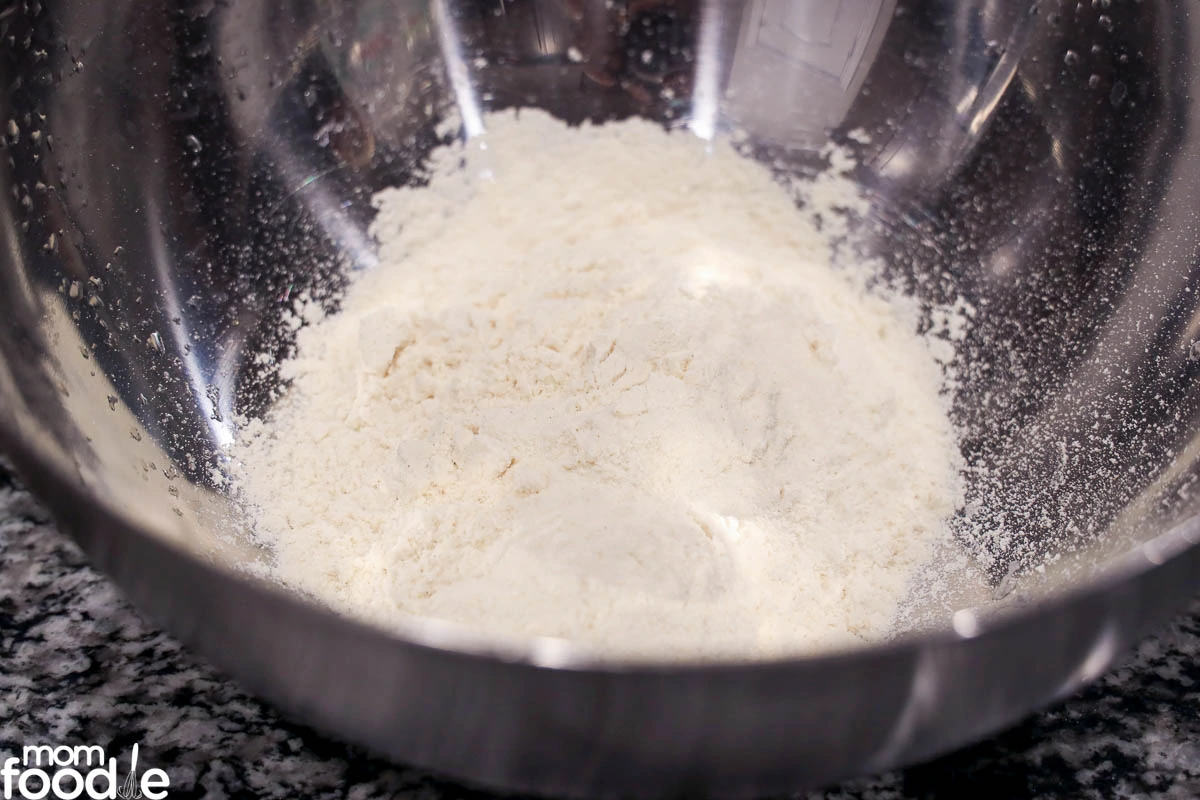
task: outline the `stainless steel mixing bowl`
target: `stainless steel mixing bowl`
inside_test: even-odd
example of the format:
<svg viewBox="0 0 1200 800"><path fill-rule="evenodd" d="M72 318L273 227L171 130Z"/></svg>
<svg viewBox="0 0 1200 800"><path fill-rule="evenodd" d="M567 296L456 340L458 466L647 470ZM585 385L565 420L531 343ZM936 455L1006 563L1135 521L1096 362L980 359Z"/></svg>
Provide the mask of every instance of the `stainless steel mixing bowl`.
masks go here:
<svg viewBox="0 0 1200 800"><path fill-rule="evenodd" d="M0 444L89 554L148 615L293 715L390 756L494 787L571 795L752 794L785 791L918 760L986 735L1096 677L1127 645L1184 603L1200 584L1200 426L1200 136L1200 15L1193 0L745 0L438 0L24 0L0 9L0 184ZM879 647L767 663L611 664L557 642L499 642L416 620L399 636L345 620L229 568L264 555L220 533L236 521L220 473L237 414L261 415L279 386L271 366L291 345L284 314L301 292L334 304L345 276L373 265L370 193L411 179L452 107L472 135L486 109L535 104L569 120L648 116L705 136L739 127L757 154L784 172L811 169L814 149L831 137L855 151L874 212L867 245L930 306L961 295L978 311L959 353L955 414L964 431L972 500L957 525L960 542L988 570L997 610L936 609L927 630Z"/></svg>

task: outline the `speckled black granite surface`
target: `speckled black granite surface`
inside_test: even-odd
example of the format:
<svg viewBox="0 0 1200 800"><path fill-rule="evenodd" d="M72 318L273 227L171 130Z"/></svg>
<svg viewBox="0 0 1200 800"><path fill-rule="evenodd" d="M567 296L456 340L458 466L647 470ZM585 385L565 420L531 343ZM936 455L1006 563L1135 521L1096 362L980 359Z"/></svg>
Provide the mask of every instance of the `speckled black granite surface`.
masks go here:
<svg viewBox="0 0 1200 800"><path fill-rule="evenodd" d="M20 489L0 463L0 757L18 751L24 743L103 744L112 753L126 754L134 742L140 743L141 764L165 769L171 778L170 797L354 798L486 798L483 794L435 780L418 771L391 766L285 720L145 622L123 602L112 585L88 567L76 547L50 524L42 508ZM1200 798L1200 604L1158 637L1145 642L1125 664L1083 694L991 741L919 767L813 794L811 798L897 800L904 798Z"/></svg>

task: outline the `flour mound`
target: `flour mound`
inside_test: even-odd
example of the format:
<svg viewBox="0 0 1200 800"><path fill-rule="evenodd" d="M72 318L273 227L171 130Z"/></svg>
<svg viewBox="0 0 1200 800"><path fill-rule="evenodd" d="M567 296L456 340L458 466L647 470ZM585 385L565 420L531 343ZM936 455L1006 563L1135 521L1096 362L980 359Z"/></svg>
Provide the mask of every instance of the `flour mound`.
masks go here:
<svg viewBox="0 0 1200 800"><path fill-rule="evenodd" d="M948 536L946 520L960 501L957 446L940 390L942 375L905 304L864 291L865 270L835 271L832 238L846 232L828 206L855 201L851 182L828 175L809 187L805 214L765 170L722 143L710 144L639 121L571 129L539 111L489 116L487 136L434 153L428 187L385 190L376 197L381 265L351 285L340 312L299 331L298 355L283 368L292 388L266 423L248 426L234 450L258 534L275 551L274 577L348 614L387 626L414 615L447 619L499 634L561 636L618 656L766 656L839 646L887 636L916 571Z"/></svg>

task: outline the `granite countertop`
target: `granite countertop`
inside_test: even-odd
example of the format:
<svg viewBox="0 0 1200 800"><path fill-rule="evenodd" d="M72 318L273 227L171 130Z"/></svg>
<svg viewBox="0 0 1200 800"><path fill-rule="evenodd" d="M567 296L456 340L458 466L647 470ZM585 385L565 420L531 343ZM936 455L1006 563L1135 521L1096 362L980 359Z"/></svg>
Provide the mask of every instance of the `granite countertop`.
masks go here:
<svg viewBox="0 0 1200 800"><path fill-rule="evenodd" d="M356 798L397 798L488 797L408 769L385 763L284 719L138 616L105 578L90 568L76 546L52 525L42 507L23 491L0 462L0 757L20 752L23 743L105 744L111 753L125 753L138 741L143 764L164 768L170 777L170 797ZM1013 798L1200 798L1200 601L1157 637L1145 641L1119 668L1078 696L992 740L924 765L812 794L811 799L996 797Z"/></svg>

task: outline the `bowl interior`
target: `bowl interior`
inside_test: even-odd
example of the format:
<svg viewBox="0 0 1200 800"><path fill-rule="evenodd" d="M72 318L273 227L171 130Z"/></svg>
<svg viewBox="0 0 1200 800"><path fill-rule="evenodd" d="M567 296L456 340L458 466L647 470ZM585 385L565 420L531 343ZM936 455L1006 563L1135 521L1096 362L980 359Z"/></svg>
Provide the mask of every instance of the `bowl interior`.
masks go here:
<svg viewBox="0 0 1200 800"><path fill-rule="evenodd" d="M383 187L413 182L429 150L455 136L475 134L485 111L534 105L572 122L642 116L707 137L740 131L754 155L782 174L807 174L827 140L851 150L872 209L861 245L925 303L930 326L937 306L963 301L976 312L956 349L954 411L968 468L969 503L955 523L958 541L988 576L987 601L1040 598L1093 579L1111 559L1196 514L1199 446L1192 441L1200 404L1200 319L1193 275L1198 236L1188 217L1198 198L1180 86L1174 85L1171 3L1038 12L1033 2L920 3L901 0L785 4L641 0L611 4L587 0L266 2L192 5L170 12L133 3L77 4L48 24L34 12L4 16L5 33L22 47L7 99L8 186L2 201L6 258L0 273L0 395L10 399L6 420L41 458L86 484L95 501L217 562L237 567L269 556L229 531L239 525L224 454L241 417L261 416L281 392L276 367L294 344L293 310L301 297L334 309L349 276L374 266L370 196Z"/></svg>

